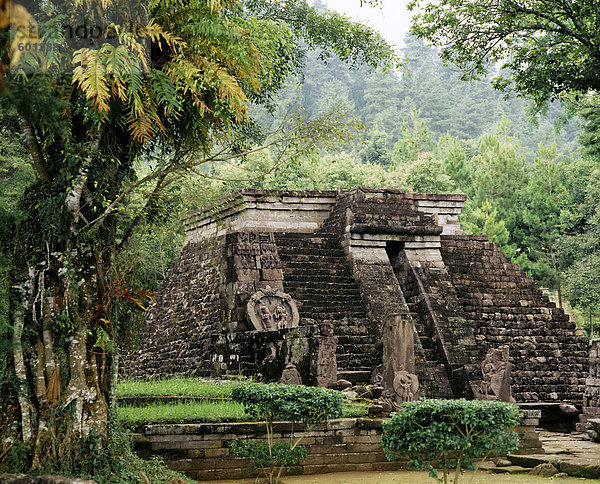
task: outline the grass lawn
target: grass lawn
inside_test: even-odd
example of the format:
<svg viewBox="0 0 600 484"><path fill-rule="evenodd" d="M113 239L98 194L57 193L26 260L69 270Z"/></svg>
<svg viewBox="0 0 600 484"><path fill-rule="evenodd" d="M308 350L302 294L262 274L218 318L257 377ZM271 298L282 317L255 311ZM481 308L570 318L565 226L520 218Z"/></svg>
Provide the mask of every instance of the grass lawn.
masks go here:
<svg viewBox="0 0 600 484"><path fill-rule="evenodd" d="M229 400L233 386L239 385L238 381L218 380L203 380L196 378L186 378L176 377L171 379L143 381L126 380L117 384L117 397L158 397L162 396L175 397L189 397L204 398L208 400L182 401L170 403L162 403L156 402L144 405L130 405L121 403L117 408L117 413L121 422L127 427L137 429L146 424L161 423L208 423L249 421L249 417L245 414L243 405ZM343 416L348 418L357 417L365 417L368 413L368 408L366 404L354 403L345 403ZM223 400L211 401L210 398L218 398Z"/></svg>
<svg viewBox="0 0 600 484"><path fill-rule="evenodd" d="M118 405L117 412L120 421L127 427L136 428L142 425L155 423L232 422L247 421L252 420L245 414L243 405L232 401L185 401L176 403L164 404L157 403L143 406ZM358 404L345 404L343 417L348 418L365 417L368 412L366 405Z"/></svg>
<svg viewBox="0 0 600 484"><path fill-rule="evenodd" d="M137 427L144 424L161 423L219 422L228 422L249 420L244 411L243 405L230 401L213 402L209 401L189 401L169 404L153 404L145 406L118 406L117 411L120 420L126 427Z"/></svg>
<svg viewBox="0 0 600 484"><path fill-rule="evenodd" d="M117 384L116 393L117 397L160 396L187 396L213 398L230 398L232 388L240 383L239 382L227 380L216 380L202 379L191 377L175 377L167 379L147 380L126 380L122 381Z"/></svg>

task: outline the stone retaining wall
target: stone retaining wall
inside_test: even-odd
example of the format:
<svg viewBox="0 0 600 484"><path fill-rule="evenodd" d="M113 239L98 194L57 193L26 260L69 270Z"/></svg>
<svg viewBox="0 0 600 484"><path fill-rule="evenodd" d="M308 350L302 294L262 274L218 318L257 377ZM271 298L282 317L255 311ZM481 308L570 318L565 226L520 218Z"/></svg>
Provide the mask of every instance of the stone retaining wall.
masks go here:
<svg viewBox="0 0 600 484"><path fill-rule="evenodd" d="M232 479L248 477L248 460L233 457L231 446L236 439L247 439L266 440L265 423L251 422L242 423L207 424L147 425L144 433L134 435L135 450L143 459L157 454L162 457L169 468L183 473L194 480ZM351 418L331 420L315 428L306 434L301 443L306 447L308 456L300 465L293 468L291 473L300 474L379 470L395 470L406 467L406 462L388 462L381 448L382 420L378 419ZM540 442L534 427L537 421L534 413L530 414L526 412L523 425L517 428L521 441L520 453L542 452ZM293 428L296 433L304 431L304 425L287 422L275 422L274 427L275 439L283 441L288 439Z"/></svg>

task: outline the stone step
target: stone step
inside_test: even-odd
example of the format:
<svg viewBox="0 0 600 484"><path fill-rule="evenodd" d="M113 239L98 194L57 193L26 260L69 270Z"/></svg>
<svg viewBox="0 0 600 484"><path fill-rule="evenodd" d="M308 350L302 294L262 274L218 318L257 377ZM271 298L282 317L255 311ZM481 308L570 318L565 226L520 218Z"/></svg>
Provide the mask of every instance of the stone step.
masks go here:
<svg viewBox="0 0 600 484"><path fill-rule="evenodd" d="M422 390L420 392L429 398L437 398L452 399L454 397L446 372L444 365L438 362L426 362L422 368L426 375L425 379L422 379L421 384ZM417 372L420 373L419 368L417 368Z"/></svg>
<svg viewBox="0 0 600 484"><path fill-rule="evenodd" d="M359 289L357 285L349 282L337 284L329 282L325 280L321 284L307 281L294 281L291 283L285 284L291 287L295 287L298 291L312 296L317 295L315 296L327 294L330 295L333 293L338 295L351 294L358 294Z"/></svg>
<svg viewBox="0 0 600 484"><path fill-rule="evenodd" d="M424 350L434 350L435 348L435 344L432 338L424 336L420 337L421 346L422 346Z"/></svg>
<svg viewBox="0 0 600 484"><path fill-rule="evenodd" d="M345 271L328 270L320 272L313 272L303 271L301 274L284 269L284 281L291 283L303 283L323 280L330 284L335 284L339 283L344 284L349 284L353 283L356 284L355 280L350 271L345 272Z"/></svg>
<svg viewBox="0 0 600 484"><path fill-rule="evenodd" d="M435 348L427 348L423 348L425 355L426 361L429 362L439 362L436 352L437 352Z"/></svg>
<svg viewBox="0 0 600 484"><path fill-rule="evenodd" d="M337 376L338 380L343 379L350 381L353 385L360 384L368 384L370 381L372 370L365 369L361 370L355 370L347 371L343 370L337 372Z"/></svg>

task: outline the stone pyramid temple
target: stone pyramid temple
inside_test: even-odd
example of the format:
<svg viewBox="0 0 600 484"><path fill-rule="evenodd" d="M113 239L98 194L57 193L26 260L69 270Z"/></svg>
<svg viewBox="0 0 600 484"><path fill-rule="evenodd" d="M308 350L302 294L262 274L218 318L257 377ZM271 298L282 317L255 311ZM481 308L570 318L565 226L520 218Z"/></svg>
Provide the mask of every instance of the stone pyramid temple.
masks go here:
<svg viewBox="0 0 600 484"><path fill-rule="evenodd" d="M463 235L457 220L467 196L452 194L413 194L395 190L358 188L350 191L240 191L209 209L186 216L187 241L178 260L174 262L147 316L148 333L144 343L124 357L122 373L137 377L180 375L260 374L267 380L278 380L292 363L304 383L315 384L338 379L356 384L368 382L387 356L396 350L410 353L410 372L418 377L418 396L446 398L477 398L489 390L491 378L485 368L496 364L495 355L512 368L507 379L516 402L582 402L589 364L587 340L577 332L575 324L514 264L486 237ZM391 344L388 331L396 332Z"/></svg>

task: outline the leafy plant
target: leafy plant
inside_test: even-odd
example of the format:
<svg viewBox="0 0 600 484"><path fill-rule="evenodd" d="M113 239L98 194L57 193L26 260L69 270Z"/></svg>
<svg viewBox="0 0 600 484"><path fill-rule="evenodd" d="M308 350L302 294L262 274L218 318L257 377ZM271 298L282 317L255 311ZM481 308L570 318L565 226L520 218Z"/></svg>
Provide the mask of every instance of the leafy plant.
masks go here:
<svg viewBox="0 0 600 484"><path fill-rule="evenodd" d="M247 384L236 387L231 391L233 400L243 404L246 412L249 416L264 419L266 423L267 435L267 442L247 441L236 440L232 448L235 456L249 459L252 463L250 470L255 470L260 468L269 483L278 483L283 469L297 463L307 455L305 449L299 445L304 435L319 423L329 418L337 418L342 416L343 408L342 394L334 390L296 385L274 384ZM306 423L305 433L296 439L292 430L288 443L274 442L273 422L277 419Z"/></svg>
<svg viewBox="0 0 600 484"><path fill-rule="evenodd" d="M250 471L261 470L268 478L271 469L279 469L286 468L297 463L306 458L307 454L306 449L302 446L297 446L293 447L290 443L273 442L270 446L268 442L251 440L247 441L237 439L232 446L232 450L235 456L249 459L251 462ZM270 479L269 482L277 482Z"/></svg>
<svg viewBox="0 0 600 484"><path fill-rule="evenodd" d="M516 450L519 444L518 437L513 429L519 423L520 415L517 405L503 402L474 400L446 400L422 399L418 401L404 403L399 412L394 414L389 422L383 422L382 446L388 460L395 461L402 457L408 457L410 465L420 470L428 470L430 476L445 484L451 482L458 484L462 469L474 469L473 458L486 458L492 454L502 454ZM454 467L454 478L449 482L449 471ZM443 476L439 479L437 469L443 470Z"/></svg>

